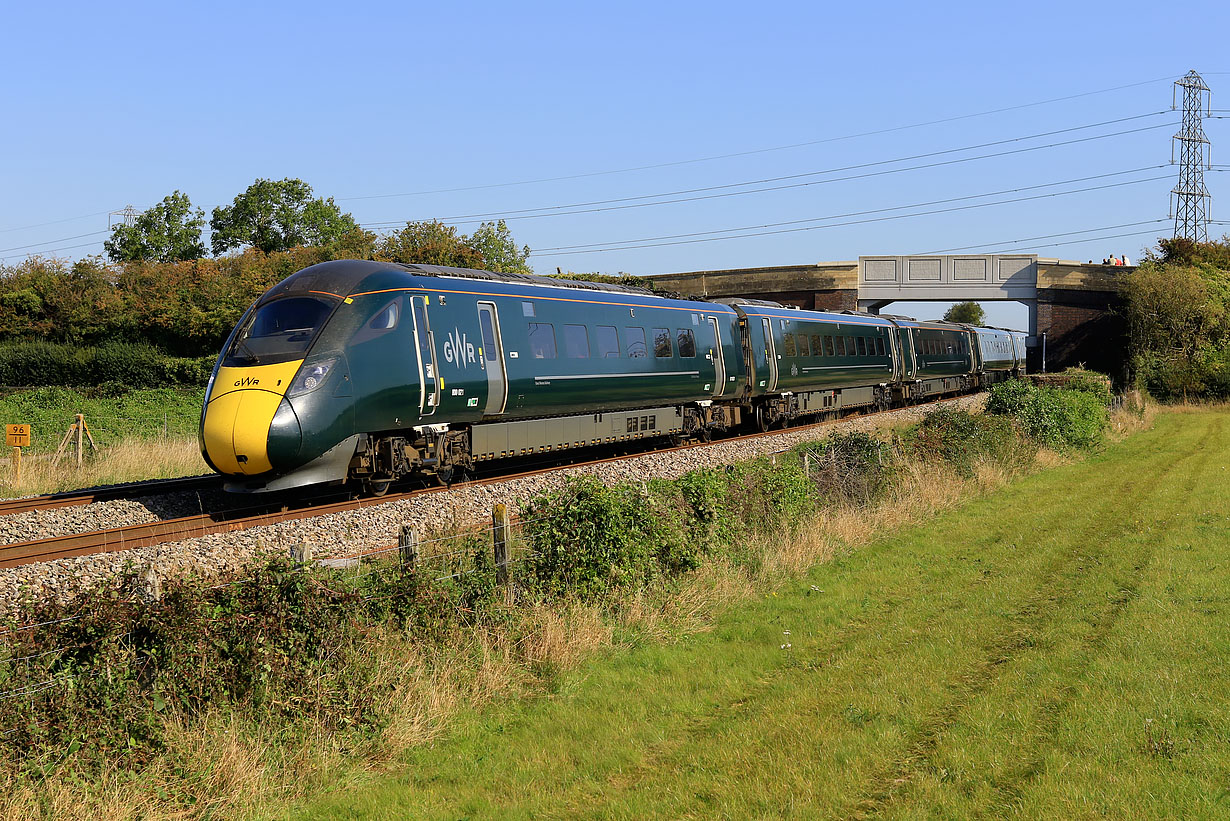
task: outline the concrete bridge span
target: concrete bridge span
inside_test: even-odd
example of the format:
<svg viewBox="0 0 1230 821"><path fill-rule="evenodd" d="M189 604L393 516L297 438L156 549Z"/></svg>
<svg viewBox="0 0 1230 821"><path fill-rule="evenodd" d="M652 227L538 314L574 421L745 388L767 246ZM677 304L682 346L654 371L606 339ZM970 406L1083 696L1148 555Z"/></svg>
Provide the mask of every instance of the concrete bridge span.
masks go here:
<svg viewBox="0 0 1230 821"><path fill-rule="evenodd" d="M690 295L766 299L810 309L833 310L865 310L875 313L897 301L1018 301L1028 308L1030 334L1030 369L1040 371L1045 346L1047 371L1080 363L1116 375L1123 365L1123 327L1116 309L1119 304L1119 280L1130 268L1015 254L1009 255L927 256L865 256L857 260L785 266L701 271L653 276L657 287Z"/></svg>

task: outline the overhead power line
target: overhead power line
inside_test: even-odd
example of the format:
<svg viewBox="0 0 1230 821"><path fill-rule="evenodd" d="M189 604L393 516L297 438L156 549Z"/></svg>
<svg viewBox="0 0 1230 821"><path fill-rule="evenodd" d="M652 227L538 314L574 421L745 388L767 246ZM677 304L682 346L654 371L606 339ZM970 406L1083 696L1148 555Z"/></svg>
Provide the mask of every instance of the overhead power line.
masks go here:
<svg viewBox="0 0 1230 821"><path fill-rule="evenodd" d="M25 230L70 222L93 217L103 216L113 212L109 210L96 212L89 214L22 226L5 228L0 228L0 233L4 233Z"/></svg>
<svg viewBox="0 0 1230 821"><path fill-rule="evenodd" d="M588 253L599 253L691 244L793 233L890 221L914 217L971 210L1001 205L1119 187L1164 179L1169 176L1159 176L1151 178L1091 187L1069 191L1034 195L992 202L923 211L905 214L860 219L814 226L809 226L745 233L729 236L707 237L624 245L616 247L561 251L547 255L547 258Z"/></svg>
<svg viewBox="0 0 1230 821"><path fill-rule="evenodd" d="M968 195L909 204L786 221L678 234L653 236L634 239L552 247L536 249L535 253L541 253L585 248L592 249L607 245L618 245L710 235L802 224L878 213L937 205L1071 184L1168 167L1162 164L1102 174ZM1162 176L1149 179L1162 179Z"/></svg>
<svg viewBox="0 0 1230 821"><path fill-rule="evenodd" d="M40 246L54 244L60 242L92 236L110 233L106 230L99 230L101 231L90 232L83 234L19 246L4 249L0 249L0 254L32 248Z"/></svg>
<svg viewBox="0 0 1230 821"><path fill-rule="evenodd" d="M978 155L859 174L718 193L699 193L789 179L813 177L845 171L894 164L910 160L944 155L1037 138L1044 135L1032 135L970 146L779 177L671 192L538 208L434 218L442 222L456 223L481 219L529 219L628 209L723 198L876 177L908 171L940 167L1048 149L1159 129L1172 127L1174 122L1162 124ZM391 227L404 224L410 220L362 223L367 228ZM647 202L641 200L693 193L699 194Z"/></svg>
<svg viewBox="0 0 1230 821"><path fill-rule="evenodd" d="M1040 235L1012 240L979 243L971 245L939 249L923 252L918 255L929 255L944 254L962 251L992 247L1002 247L1052 238L1073 236L1081 234L1147 225L1156 225L1168 222L1168 218L1141 221L1094 228ZM1044 247L1054 247L1059 245L1070 244L1114 237L1088 237L1064 243L1054 243ZM1151 233L1152 232L1134 232L1128 235Z"/></svg>
<svg viewBox="0 0 1230 821"><path fill-rule="evenodd" d="M62 251L73 250L81 248L97 246L99 241L84 243L75 245L41 250L36 253L40 254L50 254ZM17 257L22 257L33 256L34 254L29 253L12 255L6 257L0 258L6 261Z"/></svg>
<svg viewBox="0 0 1230 821"><path fill-rule="evenodd" d="M719 154L687 159L607 170L497 183L406 192L338 197L338 201L382 199L491 189L580 179L686 165L794 149L891 133L987 116L1133 88L1174 79L1173 75L1165 77L1049 99L927 121L778 146Z"/></svg>

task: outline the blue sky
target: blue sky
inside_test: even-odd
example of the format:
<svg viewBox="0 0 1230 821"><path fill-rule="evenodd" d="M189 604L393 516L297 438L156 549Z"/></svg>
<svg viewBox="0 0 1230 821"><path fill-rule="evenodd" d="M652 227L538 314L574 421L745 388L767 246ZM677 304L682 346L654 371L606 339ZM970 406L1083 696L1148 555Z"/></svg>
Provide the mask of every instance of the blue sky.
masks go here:
<svg viewBox="0 0 1230 821"><path fill-rule="evenodd" d="M10 263L35 250L73 256L99 252L112 209L149 206L177 188L206 210L229 201L257 177L300 177L369 225L439 217L469 231L483 218L504 214L540 273L565 270L644 274L851 259L870 254L932 252L953 248L1026 251L1076 260L1139 252L1171 228L1164 220L1176 170L1167 165L1178 116L1169 112L1172 80L1194 67L1213 88L1213 107L1230 107L1230 57L1224 47L1230 4L1198 3L1181 13L1144 3L783 3L265 4L221 3L5 4L0 162L0 255ZM887 216L1110 185L1099 190L891 220ZM1230 144L1226 119L1206 120L1215 163ZM703 242L719 230L756 227L785 233ZM1208 173L1215 220L1229 174ZM1018 153L910 170L905 167L1006 151ZM1088 241L1018 239L1087 230ZM1019 326L1024 311L999 307L992 318ZM647 247L600 251L594 245L638 240ZM949 151L913 161L884 161Z"/></svg>

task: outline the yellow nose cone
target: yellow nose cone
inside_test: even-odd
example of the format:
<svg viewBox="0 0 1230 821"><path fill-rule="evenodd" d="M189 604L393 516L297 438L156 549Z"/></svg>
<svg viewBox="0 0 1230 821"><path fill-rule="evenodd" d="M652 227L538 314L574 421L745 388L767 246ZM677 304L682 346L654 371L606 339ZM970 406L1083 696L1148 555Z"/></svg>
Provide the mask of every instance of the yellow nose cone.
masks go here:
<svg viewBox="0 0 1230 821"><path fill-rule="evenodd" d="M206 455L221 473L236 475L258 475L273 469L266 452L270 426L284 394L302 361L297 361L264 366L237 368L220 368L207 404L202 431Z"/></svg>

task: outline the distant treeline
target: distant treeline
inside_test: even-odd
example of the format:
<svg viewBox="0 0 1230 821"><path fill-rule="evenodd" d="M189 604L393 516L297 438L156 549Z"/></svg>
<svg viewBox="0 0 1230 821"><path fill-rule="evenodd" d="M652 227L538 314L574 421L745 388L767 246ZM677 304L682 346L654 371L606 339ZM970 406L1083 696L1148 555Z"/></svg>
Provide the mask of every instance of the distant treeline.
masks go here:
<svg viewBox="0 0 1230 821"><path fill-rule="evenodd" d="M251 247L238 255L167 262L140 260L108 263L96 256L76 262L34 257L14 266L0 266L0 345L17 342L45 342L110 351L126 350L147 364L154 358L214 357L244 310L263 292L293 272L316 263L334 259L369 259L528 272L528 248L517 248L503 223L488 223L468 237L439 222L421 222L380 237L364 232L352 232L334 244L266 253ZM0 384L96 384L109 378L91 378L94 369L79 366L95 354L78 352L70 356L44 348L17 346L0 355ZM124 349L106 346L112 343L129 343L138 347Z"/></svg>

